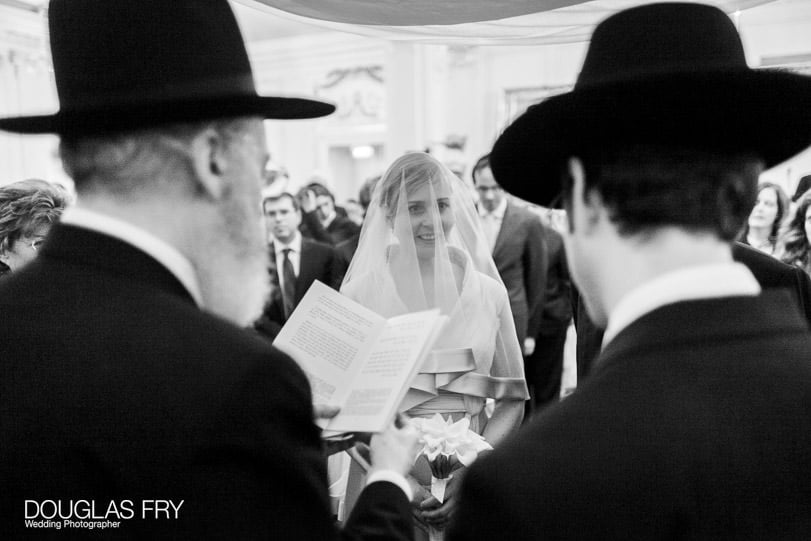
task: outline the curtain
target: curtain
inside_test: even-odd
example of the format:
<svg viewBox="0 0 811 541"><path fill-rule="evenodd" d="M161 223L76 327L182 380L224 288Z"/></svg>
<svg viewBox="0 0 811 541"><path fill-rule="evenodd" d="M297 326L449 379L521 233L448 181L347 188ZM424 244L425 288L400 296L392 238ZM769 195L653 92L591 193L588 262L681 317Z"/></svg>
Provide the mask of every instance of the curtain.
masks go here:
<svg viewBox="0 0 811 541"><path fill-rule="evenodd" d="M240 3L266 11L281 17L330 29L390 40L448 44L485 45L514 45L557 44L587 41L595 25L614 12L636 5L652 3L658 0L376 0L236 0ZM702 0L702 3L714 4L730 14L770 2L775 0Z"/></svg>

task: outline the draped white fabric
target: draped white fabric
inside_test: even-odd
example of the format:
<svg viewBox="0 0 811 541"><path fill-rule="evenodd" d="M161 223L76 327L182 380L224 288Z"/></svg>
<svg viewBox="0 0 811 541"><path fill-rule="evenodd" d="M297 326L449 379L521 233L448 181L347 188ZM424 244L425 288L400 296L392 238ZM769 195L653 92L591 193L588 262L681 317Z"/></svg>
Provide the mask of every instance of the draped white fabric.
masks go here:
<svg viewBox="0 0 811 541"><path fill-rule="evenodd" d="M568 43L586 41L597 23L612 13L636 5L652 3L660 0L362 0L237 0L243 4L253 6L285 18L330 29L390 40L433 43L477 45L523 45ZM730 14L774 1L770 0L702 0L702 3L714 4Z"/></svg>
<svg viewBox="0 0 811 541"><path fill-rule="evenodd" d="M528 14L583 2L583 0L547 0L542 2L537 0L345 0L258 0L261 2L285 11L307 17L342 23L404 26L453 24L482 21Z"/></svg>

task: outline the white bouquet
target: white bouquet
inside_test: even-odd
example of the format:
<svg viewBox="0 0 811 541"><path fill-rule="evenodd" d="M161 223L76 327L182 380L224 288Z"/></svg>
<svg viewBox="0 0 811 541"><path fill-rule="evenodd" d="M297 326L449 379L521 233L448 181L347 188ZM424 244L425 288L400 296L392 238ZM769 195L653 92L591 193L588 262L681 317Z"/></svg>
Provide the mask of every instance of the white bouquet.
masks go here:
<svg viewBox="0 0 811 541"><path fill-rule="evenodd" d="M424 454L428 461L431 469L431 494L440 502L444 501L445 488L448 480L452 477L452 473L459 465L468 466L473 463L480 451L492 449L491 445L480 435L469 429L470 419L465 417L453 423L450 418L446 420L438 413L430 418L417 418L411 419L411 423L416 427L420 434L419 441L421 445L415 459Z"/></svg>

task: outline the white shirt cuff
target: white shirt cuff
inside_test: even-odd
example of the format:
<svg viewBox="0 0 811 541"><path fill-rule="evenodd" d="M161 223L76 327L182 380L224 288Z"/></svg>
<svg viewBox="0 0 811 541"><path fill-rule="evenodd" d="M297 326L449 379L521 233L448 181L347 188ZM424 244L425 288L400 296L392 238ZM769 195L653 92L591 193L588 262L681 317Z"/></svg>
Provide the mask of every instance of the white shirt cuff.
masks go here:
<svg viewBox="0 0 811 541"><path fill-rule="evenodd" d="M371 473L367 476L366 485L367 486L374 482L382 481L391 482L400 488L405 494L409 502L413 499L413 492L408 482L404 476L392 470L378 470Z"/></svg>

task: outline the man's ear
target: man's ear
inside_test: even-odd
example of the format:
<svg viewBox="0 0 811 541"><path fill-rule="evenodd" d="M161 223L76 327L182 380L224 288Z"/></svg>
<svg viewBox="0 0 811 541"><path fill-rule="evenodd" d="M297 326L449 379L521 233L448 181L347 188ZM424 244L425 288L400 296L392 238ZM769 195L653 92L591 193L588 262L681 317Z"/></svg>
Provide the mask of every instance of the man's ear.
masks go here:
<svg viewBox="0 0 811 541"><path fill-rule="evenodd" d="M201 191L209 197L215 200L220 200L228 192L229 182L225 175L229 165L229 158L224 140L214 128L208 128L198 133L191 142L191 157L194 174Z"/></svg>
<svg viewBox="0 0 811 541"><path fill-rule="evenodd" d="M570 157L567 163L567 170L572 180L571 211L573 215L570 219L571 227L588 232L598 224L605 210L601 195L597 190L593 189L586 190L585 170L582 161L577 157Z"/></svg>
<svg viewBox="0 0 811 541"><path fill-rule="evenodd" d="M7 237L6 239L0 241L0 261L4 264L8 265L10 246L10 241Z"/></svg>

